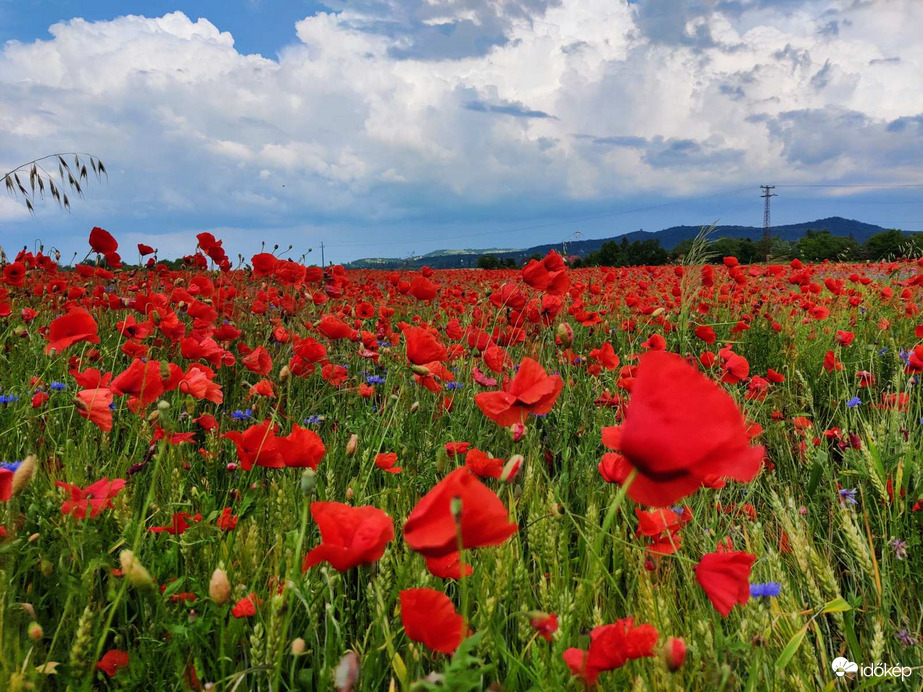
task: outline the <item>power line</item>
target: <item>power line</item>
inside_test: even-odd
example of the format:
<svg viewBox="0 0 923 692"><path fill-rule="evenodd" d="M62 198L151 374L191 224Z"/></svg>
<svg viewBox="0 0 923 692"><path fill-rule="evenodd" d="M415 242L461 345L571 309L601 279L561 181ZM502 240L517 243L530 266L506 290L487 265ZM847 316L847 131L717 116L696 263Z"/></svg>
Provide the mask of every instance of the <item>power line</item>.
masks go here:
<svg viewBox="0 0 923 692"><path fill-rule="evenodd" d="M868 183L851 183L847 184L779 184L774 187L797 188L923 188L923 183L915 184Z"/></svg>

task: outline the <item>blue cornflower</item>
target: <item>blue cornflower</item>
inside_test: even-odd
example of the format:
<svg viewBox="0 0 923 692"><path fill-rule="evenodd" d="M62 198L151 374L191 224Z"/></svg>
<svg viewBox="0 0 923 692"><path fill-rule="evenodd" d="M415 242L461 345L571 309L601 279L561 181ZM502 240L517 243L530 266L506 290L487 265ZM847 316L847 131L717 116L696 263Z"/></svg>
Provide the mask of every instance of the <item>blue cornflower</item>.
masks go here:
<svg viewBox="0 0 923 692"><path fill-rule="evenodd" d="M457 382L451 381L453 382L448 382L446 385L447 389L454 390L463 388L463 383Z"/></svg>
<svg viewBox="0 0 923 692"><path fill-rule="evenodd" d="M325 421L325 417L321 415L311 415L304 419L304 423L307 425L319 425Z"/></svg>
<svg viewBox="0 0 923 692"><path fill-rule="evenodd" d="M881 356L883 356L887 351L888 350L887 347L884 347L878 351L878 355Z"/></svg>
<svg viewBox="0 0 923 692"><path fill-rule="evenodd" d="M64 391L67 387L66 383L54 381L49 384L51 390L56 391Z"/></svg>
<svg viewBox="0 0 923 692"><path fill-rule="evenodd" d="M377 375L370 375L366 379L367 384L372 385L377 384L381 384L385 382L385 378Z"/></svg>
<svg viewBox="0 0 923 692"><path fill-rule="evenodd" d="M848 489L844 488L839 491L839 495L842 500L849 504L854 505L858 505L856 498L857 489Z"/></svg>
<svg viewBox="0 0 923 692"><path fill-rule="evenodd" d="M907 352L902 348L899 353L899 355L901 359L904 363L905 365L909 365L909 353Z"/></svg>
<svg viewBox="0 0 923 692"><path fill-rule="evenodd" d="M15 395L0 395L0 404L7 404L14 403L19 401L19 397Z"/></svg>
<svg viewBox="0 0 923 692"><path fill-rule="evenodd" d="M20 466L22 462L20 461L16 461L14 462L0 462L0 469L4 469L15 473Z"/></svg>
<svg viewBox="0 0 923 692"><path fill-rule="evenodd" d="M244 420L250 418L252 415L252 409L248 409L244 410L237 410L233 411L231 415L233 419L240 420Z"/></svg>
<svg viewBox="0 0 923 692"><path fill-rule="evenodd" d="M781 592L781 584L777 582L768 582L764 583L754 583L750 585L750 593L751 597L756 598L761 597L774 598L779 596Z"/></svg>
<svg viewBox="0 0 923 692"><path fill-rule="evenodd" d="M846 402L846 406L850 408L854 408L862 404L861 398L857 397L853 397Z"/></svg>

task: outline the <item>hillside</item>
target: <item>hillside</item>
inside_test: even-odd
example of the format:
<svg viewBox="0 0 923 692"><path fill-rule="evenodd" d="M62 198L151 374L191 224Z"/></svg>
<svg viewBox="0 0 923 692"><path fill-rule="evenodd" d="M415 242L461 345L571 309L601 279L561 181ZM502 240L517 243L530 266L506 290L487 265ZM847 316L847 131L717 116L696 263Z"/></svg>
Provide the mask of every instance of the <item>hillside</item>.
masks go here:
<svg viewBox="0 0 923 692"><path fill-rule="evenodd" d="M493 254L500 258L512 258L519 262L535 254L544 255L551 249L562 250L562 243L531 246L523 249L487 249L441 250L411 258L371 258L356 260L346 266L356 269L371 268L385 269L431 267L435 269L475 267L479 256L486 254ZM827 230L835 236L852 236L860 245L872 236L887 229L880 226L840 217L831 217L807 222L772 227L772 234L788 241L797 241L809 230ZM673 226L656 232L637 231L611 237L568 242L566 246L567 254L582 256L597 250L608 240L620 240L624 237L630 242L653 238L658 240L665 249L670 250L683 241L694 237L700 232L701 226ZM711 235L713 239L724 237L758 239L762 237L763 228L751 226L723 225L715 228Z"/></svg>

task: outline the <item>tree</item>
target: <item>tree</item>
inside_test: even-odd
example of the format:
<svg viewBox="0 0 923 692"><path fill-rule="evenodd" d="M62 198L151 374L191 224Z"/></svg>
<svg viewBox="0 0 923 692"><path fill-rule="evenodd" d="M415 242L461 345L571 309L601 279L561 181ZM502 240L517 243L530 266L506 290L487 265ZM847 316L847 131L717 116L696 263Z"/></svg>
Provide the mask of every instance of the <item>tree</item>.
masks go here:
<svg viewBox="0 0 923 692"><path fill-rule="evenodd" d="M864 256L873 260L879 260L891 258L909 257L919 252L923 244L918 236L908 234L896 229L890 229L874 235L867 240L864 249Z"/></svg>
<svg viewBox="0 0 923 692"><path fill-rule="evenodd" d="M69 190L82 197L83 193L81 181L85 183L89 180L87 161L98 181L104 174L108 181L108 173L102 161L94 155L69 152L49 155L22 164L3 175L3 180L6 191L15 199L21 197L30 213L34 213L36 198L44 199L46 187L52 198L65 210L70 210L70 202L67 192ZM64 157L73 157L73 169ZM53 169L57 166L57 176Z"/></svg>
<svg viewBox="0 0 923 692"><path fill-rule="evenodd" d="M630 266L649 266L666 264L669 260L669 255L656 238L651 238L640 241L636 241L627 246L625 254L625 263Z"/></svg>
<svg viewBox="0 0 923 692"><path fill-rule="evenodd" d="M487 269L491 270L500 268L500 260L494 255L487 254L483 255L480 255L477 260L477 267L481 269Z"/></svg>
<svg viewBox="0 0 923 692"><path fill-rule="evenodd" d="M859 247L854 239L830 235L828 230L808 230L798 242L798 254L800 258L810 261L822 261L828 259L834 261L840 260L845 261L857 258L859 253Z"/></svg>
<svg viewBox="0 0 923 692"><path fill-rule="evenodd" d="M620 244L613 240L609 240L602 243L597 255L597 264L604 266L622 266L624 258L623 244Z"/></svg>

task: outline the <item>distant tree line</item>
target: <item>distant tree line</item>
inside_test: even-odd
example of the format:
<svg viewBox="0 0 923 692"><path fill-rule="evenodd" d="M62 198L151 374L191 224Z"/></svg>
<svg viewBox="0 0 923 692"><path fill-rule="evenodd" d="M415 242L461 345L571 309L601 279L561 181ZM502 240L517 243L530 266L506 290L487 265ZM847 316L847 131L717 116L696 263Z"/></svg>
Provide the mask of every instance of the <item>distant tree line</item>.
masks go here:
<svg viewBox="0 0 923 692"><path fill-rule="evenodd" d="M478 257L476 266L481 269L495 269L516 268L519 266L514 258L508 257L498 257L493 254L486 254Z"/></svg>
<svg viewBox="0 0 923 692"><path fill-rule="evenodd" d="M825 230L809 230L797 241L791 242L778 237L771 237L768 244L761 240L756 242L747 238L720 238L708 243L709 262L719 263L727 256L733 256L745 264L765 261L768 256L773 261L797 259L815 262L826 260L843 261L883 260L904 257L917 257L923 254L923 234L906 234L899 230L886 230L871 237L862 245L852 237L836 236ZM630 242L624 237L620 240L610 240L603 243L599 250L588 254L571 263L575 267L602 266L650 266L666 264L681 260L692 247L693 239L683 241L671 251L665 250L656 238Z"/></svg>

